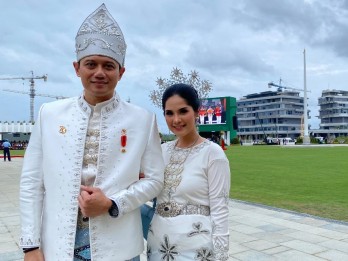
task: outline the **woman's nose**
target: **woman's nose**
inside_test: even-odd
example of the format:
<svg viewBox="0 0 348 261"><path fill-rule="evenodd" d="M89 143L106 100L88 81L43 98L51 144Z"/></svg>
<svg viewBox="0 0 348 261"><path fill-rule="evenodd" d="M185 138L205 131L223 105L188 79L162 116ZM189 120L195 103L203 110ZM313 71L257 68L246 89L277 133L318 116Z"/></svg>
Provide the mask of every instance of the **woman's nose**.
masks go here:
<svg viewBox="0 0 348 261"><path fill-rule="evenodd" d="M180 122L181 119L179 115L175 114L173 118L175 119L173 119L174 123L176 123Z"/></svg>

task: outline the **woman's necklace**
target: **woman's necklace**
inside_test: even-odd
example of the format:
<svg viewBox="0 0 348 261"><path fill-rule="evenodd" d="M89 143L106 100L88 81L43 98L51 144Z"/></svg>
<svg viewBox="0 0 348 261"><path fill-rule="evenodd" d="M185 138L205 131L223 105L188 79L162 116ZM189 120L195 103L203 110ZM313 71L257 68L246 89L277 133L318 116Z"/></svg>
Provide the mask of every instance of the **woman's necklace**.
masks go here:
<svg viewBox="0 0 348 261"><path fill-rule="evenodd" d="M177 146L179 140L176 142L172 151L169 162L166 166L165 170L164 171L164 188L168 194L170 199L172 194L176 191L176 189L179 185L182 179L182 178L181 174L184 168L184 163L189 155L191 153L192 149L197 142L200 136L198 136L196 140L189 146L184 149L178 148L177 150L176 146Z"/></svg>

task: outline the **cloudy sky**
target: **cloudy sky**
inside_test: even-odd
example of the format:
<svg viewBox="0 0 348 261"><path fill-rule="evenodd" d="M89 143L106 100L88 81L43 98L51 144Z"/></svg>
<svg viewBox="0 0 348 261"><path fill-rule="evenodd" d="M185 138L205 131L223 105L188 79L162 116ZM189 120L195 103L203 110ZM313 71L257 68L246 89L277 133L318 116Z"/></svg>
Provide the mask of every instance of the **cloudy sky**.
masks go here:
<svg viewBox="0 0 348 261"><path fill-rule="evenodd" d="M267 84L271 81L278 83L281 77L283 86L303 89L303 50L306 49L308 94L312 129L318 128L318 98L325 89L348 90L348 1L342 0L165 0L130 1L112 0L97 1L77 0L44 1L33 0L12 0L3 2L1 7L0 40L0 78L17 77L30 77L33 70L35 76L49 75L46 83L41 78L35 81L36 92L56 96L75 96L81 93L82 87L73 70L75 35L84 19L103 2L120 25L127 42L126 72L117 89L121 97L156 113L161 131L168 133L161 111L152 104L148 97L151 90L156 89L156 81L158 77L168 78L172 69L177 66L187 75L193 70L198 71L201 79L209 81L214 85L209 97L224 96L231 96L239 99L245 95L269 90ZM0 91L1 103L0 121L18 121L29 120L29 95ZM29 92L29 80L0 80L0 89L8 89L25 92ZM56 99L35 96L35 118L41 104Z"/></svg>

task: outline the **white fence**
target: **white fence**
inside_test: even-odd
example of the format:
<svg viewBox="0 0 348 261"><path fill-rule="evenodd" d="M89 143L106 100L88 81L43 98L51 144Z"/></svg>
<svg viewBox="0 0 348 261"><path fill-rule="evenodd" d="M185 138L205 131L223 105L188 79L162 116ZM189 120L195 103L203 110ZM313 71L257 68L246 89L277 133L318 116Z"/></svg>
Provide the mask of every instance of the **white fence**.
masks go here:
<svg viewBox="0 0 348 261"><path fill-rule="evenodd" d="M34 125L34 123L30 122L0 122L0 133L31 133Z"/></svg>

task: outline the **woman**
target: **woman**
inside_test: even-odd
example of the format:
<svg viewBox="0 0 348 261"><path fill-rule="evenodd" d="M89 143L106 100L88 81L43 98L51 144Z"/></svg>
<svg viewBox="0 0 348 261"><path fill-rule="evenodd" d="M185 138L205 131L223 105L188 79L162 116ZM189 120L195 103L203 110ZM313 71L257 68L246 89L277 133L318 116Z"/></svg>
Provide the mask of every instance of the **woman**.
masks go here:
<svg viewBox="0 0 348 261"><path fill-rule="evenodd" d="M165 260L169 261L176 260L184 261L189 260L228 260L229 233L228 228L228 198L230 186L230 175L229 162L220 146L201 137L198 132L196 126L200 104L198 94L194 88L185 84L175 84L166 89L162 98L162 105L167 125L172 132L177 136L177 140L162 144L163 157L166 165L163 190L158 197L156 211L149 229L148 238L148 260Z"/></svg>

